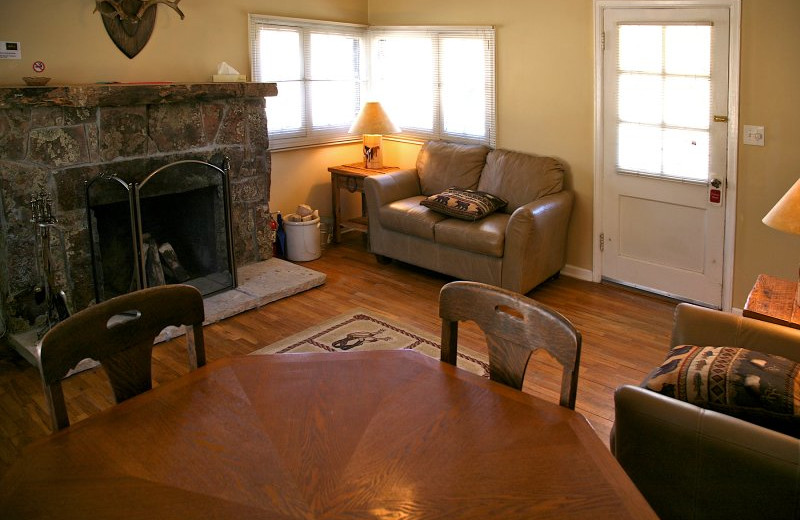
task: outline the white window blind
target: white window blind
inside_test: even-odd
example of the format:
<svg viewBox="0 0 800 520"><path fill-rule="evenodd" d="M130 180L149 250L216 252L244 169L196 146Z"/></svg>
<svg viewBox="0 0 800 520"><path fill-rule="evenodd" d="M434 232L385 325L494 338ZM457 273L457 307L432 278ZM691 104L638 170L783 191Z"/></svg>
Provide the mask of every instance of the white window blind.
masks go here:
<svg viewBox="0 0 800 520"><path fill-rule="evenodd" d="M456 141L483 143L493 147L496 143L495 90L494 78L495 48L494 28L490 27L371 27L368 32L371 49L370 87L373 97L380 100L395 123L403 129L402 136L424 139L438 138Z"/></svg>
<svg viewBox="0 0 800 520"><path fill-rule="evenodd" d="M711 92L711 25L692 25L620 24L618 30L617 80L618 84L618 169L622 171L701 181L708 179L710 150Z"/></svg>
<svg viewBox="0 0 800 520"><path fill-rule="evenodd" d="M310 21L250 15L251 75L253 81L278 83L278 96L267 99L267 115L271 148L276 149L334 142L355 139L347 131L361 106L366 82L366 47L364 26Z"/></svg>

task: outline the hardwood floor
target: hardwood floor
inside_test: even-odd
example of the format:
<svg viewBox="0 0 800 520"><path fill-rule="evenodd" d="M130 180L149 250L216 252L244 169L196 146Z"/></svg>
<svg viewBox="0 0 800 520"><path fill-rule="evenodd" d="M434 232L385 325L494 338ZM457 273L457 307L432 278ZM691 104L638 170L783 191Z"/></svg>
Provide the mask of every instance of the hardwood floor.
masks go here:
<svg viewBox="0 0 800 520"><path fill-rule="evenodd" d="M451 278L397 262L381 266L367 250L358 232L344 235L342 244L328 247L320 259L302 264L327 274L327 282L322 286L208 326L204 329L208 361L248 353L356 307L374 310L404 322L435 337L439 337L438 296L440 288ZM563 276L543 284L528 295L560 312L569 319L583 335L583 346L576 409L586 417L606 444L613 421L613 391L619 384L640 382L649 370L663 359L666 352L675 302L611 285L590 283ZM4 345L0 350L0 474L4 473L23 447L36 439L49 435L48 417L37 370ZM72 423L112 405L111 392L102 370L94 369L69 378L63 385ZM156 386L188 372L184 338L154 347L153 375ZM528 369L523 390L557 402L558 375L549 360L537 355ZM464 324L460 331L460 343L466 347L486 353L481 334L473 324Z"/></svg>

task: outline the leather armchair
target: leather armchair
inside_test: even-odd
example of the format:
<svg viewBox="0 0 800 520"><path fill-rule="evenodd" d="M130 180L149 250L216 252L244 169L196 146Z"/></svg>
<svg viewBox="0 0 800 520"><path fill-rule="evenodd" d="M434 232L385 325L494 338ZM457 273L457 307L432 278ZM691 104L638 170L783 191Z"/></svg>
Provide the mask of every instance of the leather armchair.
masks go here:
<svg viewBox="0 0 800 520"><path fill-rule="evenodd" d="M615 422L610 439L612 452L656 512L662 518L800 518L800 440L737 418L701 408L636 386L624 385L615 392ZM679 304L676 309L671 345L727 346L747 348L800 361L800 331L781 326L687 304Z"/></svg>

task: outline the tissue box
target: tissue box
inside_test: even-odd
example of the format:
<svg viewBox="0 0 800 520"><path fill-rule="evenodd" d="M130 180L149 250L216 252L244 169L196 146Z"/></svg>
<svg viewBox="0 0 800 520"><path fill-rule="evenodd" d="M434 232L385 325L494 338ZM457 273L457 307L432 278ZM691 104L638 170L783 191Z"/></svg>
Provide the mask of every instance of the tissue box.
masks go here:
<svg viewBox="0 0 800 520"><path fill-rule="evenodd" d="M212 82L246 82L246 75L242 74L213 74L212 77Z"/></svg>

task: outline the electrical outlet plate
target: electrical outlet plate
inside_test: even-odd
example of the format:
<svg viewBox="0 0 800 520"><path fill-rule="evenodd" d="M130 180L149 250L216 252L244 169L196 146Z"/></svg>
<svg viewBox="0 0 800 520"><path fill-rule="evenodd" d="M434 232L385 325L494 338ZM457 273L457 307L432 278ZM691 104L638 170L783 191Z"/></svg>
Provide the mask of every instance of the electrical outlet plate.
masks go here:
<svg viewBox="0 0 800 520"><path fill-rule="evenodd" d="M762 126L744 125L743 132L743 144L747 145L764 146L765 132L764 127Z"/></svg>

